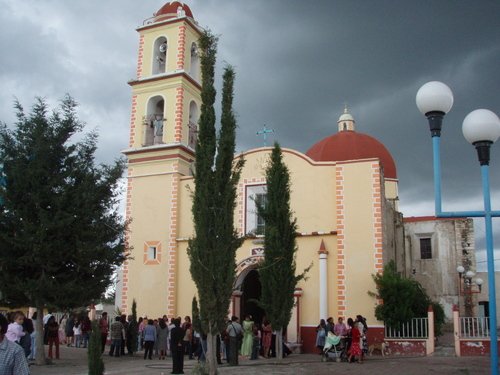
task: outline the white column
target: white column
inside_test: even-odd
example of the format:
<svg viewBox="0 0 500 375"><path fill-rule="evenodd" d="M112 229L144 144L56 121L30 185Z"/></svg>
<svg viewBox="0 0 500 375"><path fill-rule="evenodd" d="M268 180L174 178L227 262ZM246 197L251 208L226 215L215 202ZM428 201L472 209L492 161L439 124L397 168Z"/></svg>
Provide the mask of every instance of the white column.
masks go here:
<svg viewBox="0 0 500 375"><path fill-rule="evenodd" d="M328 298L327 275L327 258L328 252L325 250L321 250L317 253L319 253L319 319L328 319Z"/></svg>
<svg viewBox="0 0 500 375"><path fill-rule="evenodd" d="M458 306L454 306L453 309L453 318L454 334L455 354L457 357L461 357L460 338L460 331L459 310Z"/></svg>
<svg viewBox="0 0 500 375"><path fill-rule="evenodd" d="M434 314L432 306L429 306L428 311L428 339L426 345L426 355L431 355L434 353L435 349L435 341L434 320Z"/></svg>

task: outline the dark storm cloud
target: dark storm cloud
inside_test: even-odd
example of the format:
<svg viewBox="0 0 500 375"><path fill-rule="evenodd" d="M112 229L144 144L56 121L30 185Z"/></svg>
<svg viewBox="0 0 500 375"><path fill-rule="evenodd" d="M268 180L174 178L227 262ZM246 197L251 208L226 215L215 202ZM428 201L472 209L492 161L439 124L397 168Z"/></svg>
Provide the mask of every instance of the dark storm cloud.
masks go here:
<svg viewBox="0 0 500 375"><path fill-rule="evenodd" d="M433 214L433 199L431 141L425 118L415 108L415 93L421 85L430 80L442 80L454 90L455 106L446 117L442 140L443 206L445 210L478 209L482 208L480 175L474 149L461 136L461 123L467 113L477 108L488 108L500 114L500 76L497 71L500 60L500 3L493 0L471 1L460 0L372 1L193 0L188 2L198 23L220 35L217 72L219 88L222 68L228 62L236 67L235 106L239 125L237 142L239 151L263 145L256 133L265 124L276 131L267 142L278 141L283 145L304 152L319 140L337 131L336 122L346 102L356 120L356 130L376 137L390 150L396 162L399 180L400 207L406 216ZM0 77L4 86L0 96L0 120L12 122L12 98L15 94L29 104L37 94L55 101L69 91L81 104L82 116L91 128L98 127L100 134L99 157L106 162L113 159L127 146L131 91L126 82L134 77L138 43L137 27L163 5L163 1L120 0L73 2L54 0L45 2L0 0L3 32L0 36ZM492 151L492 171L493 205L500 206L500 149L497 144Z"/></svg>

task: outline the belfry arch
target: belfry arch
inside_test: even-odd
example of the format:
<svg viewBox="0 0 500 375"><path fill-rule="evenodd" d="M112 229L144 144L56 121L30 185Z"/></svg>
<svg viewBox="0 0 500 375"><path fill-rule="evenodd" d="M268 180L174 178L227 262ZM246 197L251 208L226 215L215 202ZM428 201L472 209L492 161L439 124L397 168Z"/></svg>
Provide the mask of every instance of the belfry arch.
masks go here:
<svg viewBox="0 0 500 375"><path fill-rule="evenodd" d="M167 52L168 48L167 39L163 36L156 39L153 46L152 73L153 75L157 74L161 74L166 72L167 62Z"/></svg>
<svg viewBox="0 0 500 375"><path fill-rule="evenodd" d="M147 112L144 118L143 127L144 125L143 134L143 146L150 146L154 144L159 144L163 143L163 135L165 120L165 103L164 98L160 95L156 95L148 100L147 108Z"/></svg>

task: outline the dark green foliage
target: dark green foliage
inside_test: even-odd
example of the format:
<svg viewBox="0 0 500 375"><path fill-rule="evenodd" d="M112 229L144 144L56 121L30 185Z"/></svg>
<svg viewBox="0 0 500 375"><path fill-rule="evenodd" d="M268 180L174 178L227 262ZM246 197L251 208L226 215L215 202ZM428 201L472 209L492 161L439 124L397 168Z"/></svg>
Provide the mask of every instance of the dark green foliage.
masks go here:
<svg viewBox="0 0 500 375"><path fill-rule="evenodd" d="M441 305L432 301L423 288L416 280L403 277L396 271L395 261L391 261L385 265L383 273L374 275L373 276L377 289L377 297L383 300L382 304L376 306L375 311L375 315L378 320L384 321L385 325L391 328L398 328L401 323L409 322L412 318L427 317L428 308L432 304L435 314L436 332L439 336L441 326L444 322L444 312Z"/></svg>
<svg viewBox="0 0 500 375"><path fill-rule="evenodd" d="M101 332L97 321L92 321L92 331L90 335L89 341L88 354L87 352L88 360L88 375L103 375L105 370L104 363L102 358L101 345Z"/></svg>
<svg viewBox="0 0 500 375"><path fill-rule="evenodd" d="M128 332L129 332L128 337L130 338L131 342L130 347L133 353L136 353L138 350L137 344L138 342L138 330L137 309L137 304L135 299L134 297L132 304L132 319L129 323Z"/></svg>
<svg viewBox="0 0 500 375"><path fill-rule="evenodd" d="M4 165L5 186L1 187L0 194L3 203L0 207L0 262L2 269L0 276L1 303L10 305L53 306L63 309L86 305L100 297L109 285L115 268L124 260L124 225L117 210L118 194L117 184L124 170L124 163L119 161L110 166L104 165L96 166L94 162L97 140L97 134L93 131L78 142L71 140L73 136L82 131L83 125L77 118L75 101L67 96L56 111L49 115L46 101L37 99L30 114L26 114L20 104L16 101L17 117L15 129L10 131L4 123L0 128L0 158Z"/></svg>
<svg viewBox="0 0 500 375"><path fill-rule="evenodd" d="M201 95L202 99L198 139L196 147L196 172L194 177L195 187L192 210L195 235L189 242L188 253L190 260L190 271L198 291L200 315L203 331L210 335L217 335L225 326L224 320L227 314L235 273L235 254L242 241L234 229L233 216L236 203L236 188L243 164L242 160L234 161L236 123L232 108L234 79L235 74L231 67L224 68L221 125L217 143L216 135L214 105L216 93L214 86L214 67L216 59L217 39L209 32L205 32L199 40L201 53L202 87ZM209 350L211 346L209 339Z"/></svg>
<svg viewBox="0 0 500 375"><path fill-rule="evenodd" d="M434 315L434 323L435 335L440 337L443 333L442 328L445 322L445 313L443 308L442 305L437 302L432 301L434 302L431 302L431 306L433 307Z"/></svg>
<svg viewBox="0 0 500 375"><path fill-rule="evenodd" d="M296 269L295 255L297 250L296 243L296 221L293 217L290 205L290 177L288 168L284 163L280 145L276 142L266 169L267 197L265 207L257 205L260 214L265 219L264 239L265 257L259 268L259 273L262 289L260 302L274 330L279 330L287 326L291 317L291 312L294 302L294 291L298 281L304 278L310 267L297 276Z"/></svg>
<svg viewBox="0 0 500 375"><path fill-rule="evenodd" d="M201 333L202 331L200 316L200 314L198 304L196 297L193 297L192 304L192 321L193 327L195 331Z"/></svg>

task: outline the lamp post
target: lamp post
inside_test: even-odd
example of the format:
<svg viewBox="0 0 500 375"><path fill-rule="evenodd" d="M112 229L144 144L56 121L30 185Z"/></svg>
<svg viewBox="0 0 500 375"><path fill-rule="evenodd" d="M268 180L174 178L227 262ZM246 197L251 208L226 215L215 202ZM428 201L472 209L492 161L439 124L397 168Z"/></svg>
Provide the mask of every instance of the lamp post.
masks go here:
<svg viewBox="0 0 500 375"><path fill-rule="evenodd" d="M463 266L461 265L457 267L457 271L459 276L459 299L463 294L464 302L464 309L466 317L473 317L473 304L472 295L477 293L481 293L483 281L480 277L473 280L475 274L472 270L468 270ZM475 285L478 288L474 289Z"/></svg>
<svg viewBox="0 0 500 375"><path fill-rule="evenodd" d="M428 119L433 145L434 184L435 194L435 212L437 217L483 217L485 222L489 301L490 311L490 358L491 374L498 374L498 351L497 332L495 277L492 224L492 217L500 217L500 211L491 211L489 173L489 160L490 146L500 137L500 120L496 114L486 109L478 109L468 114L463 122L462 131L465 138L476 147L481 169L484 211L443 212L441 208L441 173L440 150L440 137L443 117L451 108L453 104L453 94L448 86L441 82L434 81L424 84L418 91L416 97L417 107Z"/></svg>

